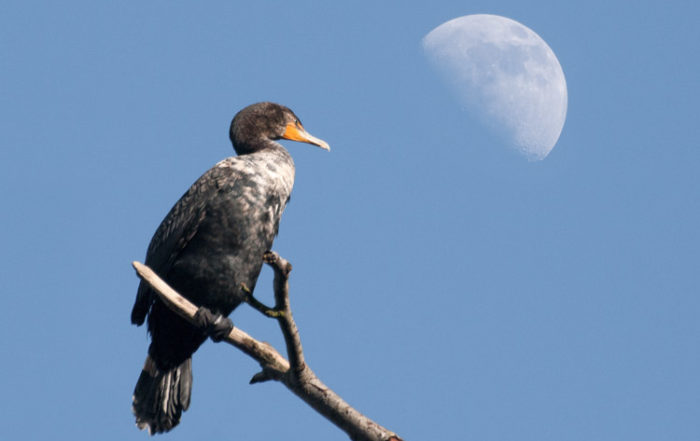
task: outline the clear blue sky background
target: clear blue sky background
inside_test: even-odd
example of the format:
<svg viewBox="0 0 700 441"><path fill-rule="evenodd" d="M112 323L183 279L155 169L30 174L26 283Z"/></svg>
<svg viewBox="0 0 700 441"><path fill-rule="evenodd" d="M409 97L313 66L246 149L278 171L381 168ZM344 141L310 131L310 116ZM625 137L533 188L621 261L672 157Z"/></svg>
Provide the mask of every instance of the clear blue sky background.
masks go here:
<svg viewBox="0 0 700 441"><path fill-rule="evenodd" d="M205 6L182 2L4 2L0 16L0 241L0 286L3 316L0 322L0 439L141 440L148 436L134 428L129 401L149 343L144 329L130 326L129 314L138 281L129 262L143 259L149 239L167 210L202 172L232 152L226 133L231 118L240 107L268 99L293 107L309 131L332 144L330 154L303 144L286 143L297 163L297 183L274 248L293 262L292 300L309 363L321 378L360 410L410 440L698 440L700 436L700 220L698 86L699 7L696 2L534 2L489 0L404 2L208 2ZM471 13L503 14L535 30L558 55L569 85L569 112L559 143L544 162L528 162L474 123L424 59L419 40L443 21ZM278 384L247 385L258 365L229 346L207 343L195 356L193 403L179 427L161 439L320 440L346 437ZM257 337L282 347L276 324L243 308L234 313L234 322ZM270 275L266 270L257 295L270 300Z"/></svg>

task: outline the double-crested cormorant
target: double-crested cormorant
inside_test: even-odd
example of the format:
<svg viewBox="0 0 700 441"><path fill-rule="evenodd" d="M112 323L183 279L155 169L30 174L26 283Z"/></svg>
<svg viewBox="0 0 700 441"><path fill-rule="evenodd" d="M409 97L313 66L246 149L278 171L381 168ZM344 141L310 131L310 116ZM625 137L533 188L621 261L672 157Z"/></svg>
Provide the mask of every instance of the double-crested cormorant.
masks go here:
<svg viewBox="0 0 700 441"><path fill-rule="evenodd" d="M278 230L280 218L291 193L295 171L293 160L287 150L275 141L282 138L314 144L329 151L327 143L307 133L294 113L285 106L263 101L244 108L232 120L229 137L238 156L224 159L201 176L172 208L155 233L148 248L145 263L177 291L198 306L204 306L216 314L229 315L244 299L241 283L253 290L261 270L263 254L270 249ZM131 315L131 322L140 326L148 316L148 329L152 338L145 364L134 390L133 409L138 427L142 429L148 427L151 434L168 431L178 424L182 413L189 406L192 382L191 356L206 339L205 334L182 319L166 307L145 282L141 280Z"/></svg>

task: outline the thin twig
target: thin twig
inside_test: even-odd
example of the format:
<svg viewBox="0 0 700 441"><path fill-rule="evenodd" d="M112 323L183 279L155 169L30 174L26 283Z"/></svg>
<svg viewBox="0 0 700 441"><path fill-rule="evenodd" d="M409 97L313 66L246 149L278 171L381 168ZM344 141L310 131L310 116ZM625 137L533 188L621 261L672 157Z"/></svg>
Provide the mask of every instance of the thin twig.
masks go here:
<svg viewBox="0 0 700 441"><path fill-rule="evenodd" d="M306 366L299 332L292 314L289 298L289 285L288 281L289 275L292 269L292 265L285 259L273 251L264 254L264 261L273 269L275 274L273 283L276 303L275 309L281 313L277 318L280 328L285 340L288 358L294 374L298 374L304 370Z"/></svg>

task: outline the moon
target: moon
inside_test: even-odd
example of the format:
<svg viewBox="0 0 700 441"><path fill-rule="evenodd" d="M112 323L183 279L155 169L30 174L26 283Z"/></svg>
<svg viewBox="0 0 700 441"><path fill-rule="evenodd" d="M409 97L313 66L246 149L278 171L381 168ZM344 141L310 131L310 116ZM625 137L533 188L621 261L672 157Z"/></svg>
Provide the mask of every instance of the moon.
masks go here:
<svg viewBox="0 0 700 441"><path fill-rule="evenodd" d="M479 14L464 16L445 22L428 33L422 40L422 45L427 57L457 93L459 98L471 113L477 116L480 121L497 134L504 136L509 143L530 160L542 160L549 154L558 140L565 122L568 100L566 81L559 61L547 43L529 28L511 19L494 15Z"/></svg>

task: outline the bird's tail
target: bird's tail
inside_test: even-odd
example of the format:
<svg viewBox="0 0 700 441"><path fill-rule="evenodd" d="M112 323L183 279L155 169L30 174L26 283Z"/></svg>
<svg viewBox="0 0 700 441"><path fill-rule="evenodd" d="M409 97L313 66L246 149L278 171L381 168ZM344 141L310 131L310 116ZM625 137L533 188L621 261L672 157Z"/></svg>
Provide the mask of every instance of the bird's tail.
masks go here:
<svg viewBox="0 0 700 441"><path fill-rule="evenodd" d="M136 424L141 429L148 427L150 435L169 431L179 423L182 412L189 408L192 382L191 357L186 360L178 366L165 370L160 370L149 354L134 390L132 410L136 418Z"/></svg>

